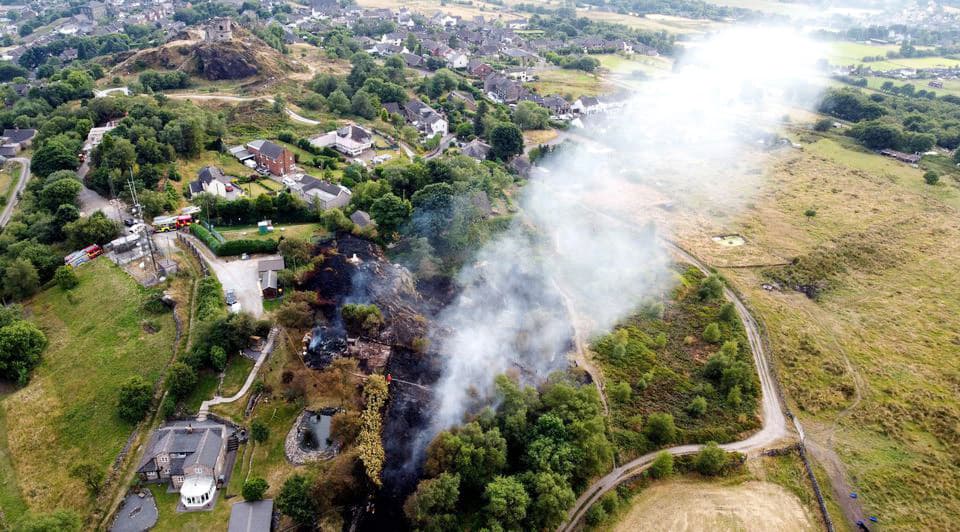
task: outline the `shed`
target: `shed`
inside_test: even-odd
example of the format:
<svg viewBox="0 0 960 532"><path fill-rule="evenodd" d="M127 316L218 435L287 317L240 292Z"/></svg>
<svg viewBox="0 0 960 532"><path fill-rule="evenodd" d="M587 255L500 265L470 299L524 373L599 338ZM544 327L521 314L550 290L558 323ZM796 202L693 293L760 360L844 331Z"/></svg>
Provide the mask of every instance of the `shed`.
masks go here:
<svg viewBox="0 0 960 532"><path fill-rule="evenodd" d="M228 532L269 532L273 530L273 500L269 500L249 501L239 502L233 505L231 512L228 528Z"/></svg>
<svg viewBox="0 0 960 532"><path fill-rule="evenodd" d="M278 293L277 270L269 270L261 273L260 278L260 287L263 299L273 299L277 297Z"/></svg>

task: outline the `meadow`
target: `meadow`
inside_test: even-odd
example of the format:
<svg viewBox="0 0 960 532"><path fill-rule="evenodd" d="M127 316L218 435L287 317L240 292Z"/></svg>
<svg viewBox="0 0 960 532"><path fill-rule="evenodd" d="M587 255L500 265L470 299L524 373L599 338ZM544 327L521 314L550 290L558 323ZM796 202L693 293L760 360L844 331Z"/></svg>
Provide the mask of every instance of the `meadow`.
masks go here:
<svg viewBox="0 0 960 532"><path fill-rule="evenodd" d="M69 476L70 466L80 462L89 462L106 472L120 451L134 427L118 418L115 405L118 389L127 378L137 375L155 383L172 355L175 327L171 314L148 314L140 308L144 292L132 278L104 257L79 267L80 286L67 293L54 285L26 303L28 315L45 333L50 343L43 354L43 360L26 387L3 395L0 401L0 422L5 430L0 430L0 478L3 486L0 496L6 519L13 523L28 506L31 511L40 512L63 508L76 510L81 515L90 515L93 504L81 482Z"/></svg>

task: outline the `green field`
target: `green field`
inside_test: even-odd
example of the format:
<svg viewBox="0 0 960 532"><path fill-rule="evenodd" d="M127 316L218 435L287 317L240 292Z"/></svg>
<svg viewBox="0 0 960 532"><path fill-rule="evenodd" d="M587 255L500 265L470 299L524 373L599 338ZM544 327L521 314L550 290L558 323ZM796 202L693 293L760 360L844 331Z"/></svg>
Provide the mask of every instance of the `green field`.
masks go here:
<svg viewBox="0 0 960 532"><path fill-rule="evenodd" d="M960 65L960 60L938 57L898 58L871 62L864 62L862 58L867 57L881 56L885 57L888 51L899 51L900 47L896 45L878 45L845 41L827 43L825 52L827 60L832 64L841 65L863 64L870 67L874 70L893 70L907 68L920 69L918 68L954 67Z"/></svg>
<svg viewBox="0 0 960 532"><path fill-rule="evenodd" d="M201 532L224 529L229 521L231 503L243 499L239 497L235 497L230 501L224 499L222 491L218 492L216 505L212 511L187 512L179 513L175 511L179 500L179 493L167 493L165 485L151 485L149 488L156 502L158 511L158 522L151 530L157 532Z"/></svg>
<svg viewBox="0 0 960 532"><path fill-rule="evenodd" d="M48 511L59 508L74 509L83 517L91 513L93 501L88 498L81 483L68 475L69 464L88 460L105 471L118 455L133 427L119 420L115 413L116 394L120 385L130 376L141 375L151 383L157 380L163 367L170 359L175 330L171 314L147 315L140 308L142 289L125 273L104 257L79 267L80 285L69 294L56 287L49 288L27 303L29 318L46 333L49 344L43 355L43 360L27 387L2 397L0 422L5 422L0 449L10 452L0 458L1 500L10 520L17 517L20 506L15 500L14 478L21 497L33 511ZM145 320L149 320L155 332L146 332Z"/></svg>
<svg viewBox="0 0 960 532"><path fill-rule="evenodd" d="M590 56L599 60L602 68L609 70L612 74L627 75L636 72L642 72L653 77L669 74L673 65L670 59L662 57L654 57L642 55L633 55L629 57L618 54L601 54Z"/></svg>

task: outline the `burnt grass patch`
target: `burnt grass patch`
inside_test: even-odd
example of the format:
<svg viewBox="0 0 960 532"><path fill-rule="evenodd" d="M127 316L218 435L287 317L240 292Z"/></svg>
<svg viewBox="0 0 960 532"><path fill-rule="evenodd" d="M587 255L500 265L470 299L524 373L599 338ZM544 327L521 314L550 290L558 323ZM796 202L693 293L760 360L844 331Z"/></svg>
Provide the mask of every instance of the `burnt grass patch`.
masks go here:
<svg viewBox="0 0 960 532"><path fill-rule="evenodd" d="M602 369L611 411L611 429L614 443L624 461L664 446L648 440L644 432L645 423L652 413L667 413L673 416L677 429L676 443L730 442L759 428L761 424L758 414L759 388L746 334L738 316L734 312L733 319L723 320L721 311L726 299L703 301L698 297L698 287L704 276L699 270L678 265L679 285L661 301L648 301L633 315L626 319L609 334L594 340L591 346ZM708 359L719 351L725 341L735 341L739 347L735 360L749 365L756 393L743 392L740 405L730 403L720 381L706 377L704 370ZM711 323L719 324L720 341L711 343L703 340L704 329ZM698 396L704 397L707 405L704 413L696 415L689 411L690 403ZM622 393L627 385L630 392Z"/></svg>

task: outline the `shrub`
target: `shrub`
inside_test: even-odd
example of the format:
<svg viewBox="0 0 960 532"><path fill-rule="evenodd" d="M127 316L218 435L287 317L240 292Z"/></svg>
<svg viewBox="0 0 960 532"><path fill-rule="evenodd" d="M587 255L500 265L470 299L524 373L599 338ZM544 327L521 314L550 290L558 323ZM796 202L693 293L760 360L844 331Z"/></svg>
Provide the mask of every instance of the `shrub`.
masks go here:
<svg viewBox="0 0 960 532"><path fill-rule="evenodd" d="M718 323L713 322L708 324L704 330L702 336L704 341L715 344L720 342L722 338Z"/></svg>
<svg viewBox="0 0 960 532"><path fill-rule="evenodd" d="M251 427L251 438L254 442L258 443L262 443L266 441L269 437L269 429L266 424L258 419L252 422Z"/></svg>
<svg viewBox="0 0 960 532"><path fill-rule="evenodd" d="M706 399L702 396L696 396L687 407L687 411L691 416L695 417L699 417L703 416L706 412L707 408L707 403Z"/></svg>
<svg viewBox="0 0 960 532"><path fill-rule="evenodd" d="M269 487L269 485L266 480L260 477L254 477L245 481L242 487L242 495L245 501L257 501L262 500L265 493Z"/></svg>
<svg viewBox="0 0 960 532"><path fill-rule="evenodd" d="M939 182L940 178L939 174L933 171L927 171L923 177L925 181L929 185L935 185Z"/></svg>
<svg viewBox="0 0 960 532"><path fill-rule="evenodd" d="M701 282L698 291L698 296L700 300L705 301L715 300L721 297L723 293L723 289L724 285L722 279L715 273L704 278Z"/></svg>
<svg viewBox="0 0 960 532"><path fill-rule="evenodd" d="M148 411L152 399L153 391L153 387L141 377L137 375L130 378L121 385L118 396L117 409L119 417L125 421L132 423L138 422L144 418Z"/></svg>
<svg viewBox="0 0 960 532"><path fill-rule="evenodd" d="M734 323L737 316L734 304L730 302L727 302L722 305L719 312L718 317L721 321L728 323Z"/></svg>
<svg viewBox="0 0 960 532"><path fill-rule="evenodd" d="M79 283L79 278L71 267L65 266L61 266L57 268L54 278L58 286L63 290L69 290L76 287Z"/></svg>
<svg viewBox="0 0 960 532"><path fill-rule="evenodd" d="M200 280L197 291L197 318L202 321L215 318L220 315L225 307L225 303L222 293L222 286L214 276L208 276Z"/></svg>
<svg viewBox="0 0 960 532"><path fill-rule="evenodd" d="M670 443L674 441L676 437L676 428L673 416L667 413L661 413L657 412L649 415L644 431L645 434L650 441L660 445Z"/></svg>
<svg viewBox="0 0 960 532"><path fill-rule="evenodd" d="M813 127L814 131L823 132L830 130L833 126L833 120L827 118L823 118L817 121L816 121Z"/></svg>
<svg viewBox="0 0 960 532"><path fill-rule="evenodd" d="M82 462L74 465L70 470L70 476L83 482L88 491L91 496L96 496L100 491L102 487L105 473L94 464L89 462Z"/></svg>
<svg viewBox="0 0 960 532"><path fill-rule="evenodd" d="M364 333L371 336L375 334L383 323L383 318L380 309L375 305L371 304L367 305L359 304L347 304L342 306L341 313L346 329L352 334L357 335Z"/></svg>
<svg viewBox="0 0 960 532"><path fill-rule="evenodd" d="M170 394L174 397L178 399L185 397L192 391L197 381L197 377L195 371L189 366L182 362L176 362L170 366L169 374L167 376L166 385Z"/></svg>
<svg viewBox="0 0 960 532"><path fill-rule="evenodd" d="M726 452L719 448L716 442L710 442L695 456L694 465L697 471L704 475L713 476L720 474L727 464L727 456Z"/></svg>
<svg viewBox="0 0 960 532"><path fill-rule="evenodd" d="M650 471L652 478L660 479L665 478L673 474L674 460L672 455L665 451L658 454L651 466Z"/></svg>

